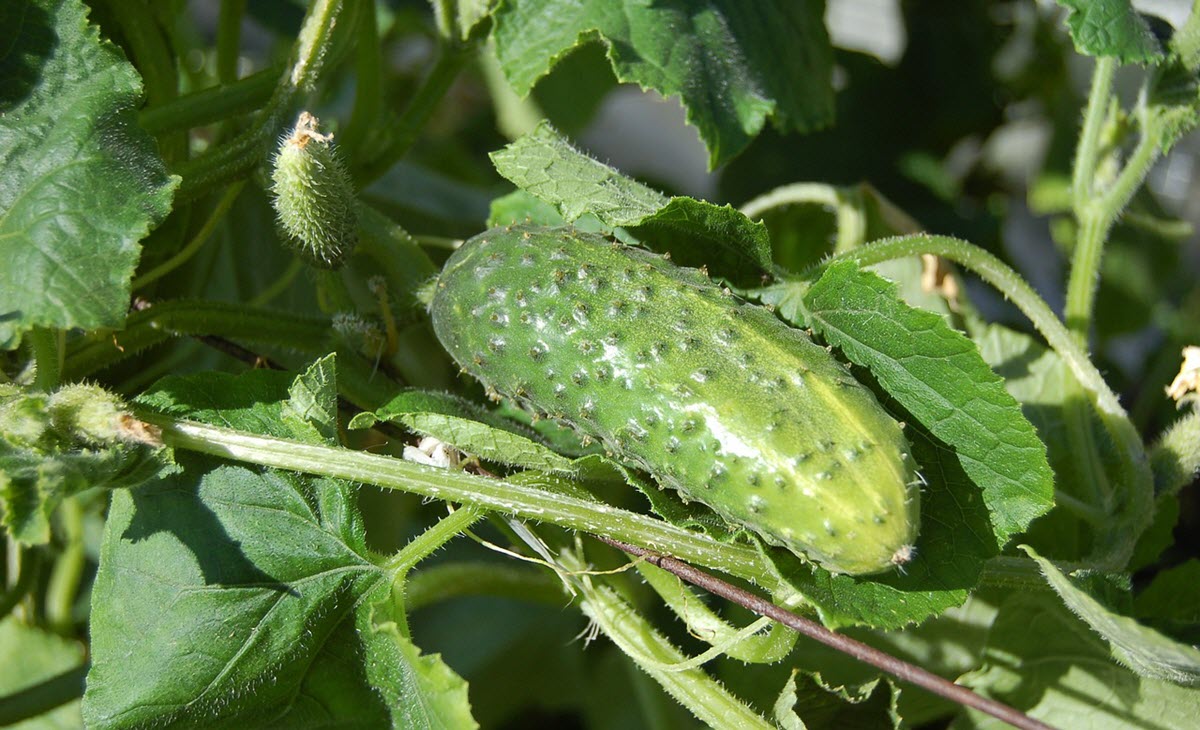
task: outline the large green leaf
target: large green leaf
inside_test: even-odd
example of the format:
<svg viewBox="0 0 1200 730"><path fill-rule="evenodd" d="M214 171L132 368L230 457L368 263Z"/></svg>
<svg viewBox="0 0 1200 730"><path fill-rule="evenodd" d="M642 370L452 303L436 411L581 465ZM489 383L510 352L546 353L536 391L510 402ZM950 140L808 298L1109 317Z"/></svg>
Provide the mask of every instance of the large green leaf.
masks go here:
<svg viewBox="0 0 1200 730"><path fill-rule="evenodd" d="M1003 381L987 367L975 345L935 314L910 307L899 299L894 285L848 261L831 265L803 296L809 325L853 362L869 369L880 385L937 438L953 448L967 475L978 485L991 514L992 528L1000 545L1027 528L1032 520L1048 511L1053 504L1053 474L1047 461L1046 448L1014 399L1005 391Z"/></svg>
<svg viewBox="0 0 1200 730"><path fill-rule="evenodd" d="M23 332L34 326L95 328L120 326L128 307L131 278L139 257L138 241L167 214L177 178L169 177L150 137L137 127L135 113L141 97L141 79L116 48L100 39L97 29L87 23L85 6L78 0L38 0L21 4L5 14L0 41L0 145L0 260L0 348L15 348Z"/></svg>
<svg viewBox="0 0 1200 730"><path fill-rule="evenodd" d="M113 498L92 599L93 662L83 709L89 725L118 728L170 724L181 727L385 727L406 722L413 704L433 708L424 727L455 727L469 713L463 692L440 692L454 674L435 657L422 657L410 644L408 653L378 653L371 618L375 603L387 596L391 580L367 548L354 490L349 483L232 464L207 456L180 454L181 472ZM188 418L290 439L322 440L334 394L330 360L325 359L298 378L274 371L252 371L241 377L212 373L165 379L141 400L142 404Z"/></svg>
<svg viewBox="0 0 1200 730"><path fill-rule="evenodd" d="M648 248L670 254L678 264L697 267L707 265L715 274L744 283L757 282L762 273L772 269L771 246L766 227L729 206L720 206L686 197L669 198L577 150L546 123L491 156L498 172L522 189L556 208L568 223L585 216L597 218L606 227L627 229Z"/></svg>
<svg viewBox="0 0 1200 730"><path fill-rule="evenodd" d="M502 69L517 93L524 94L572 49L596 38L604 44L617 79L681 98L690 123L697 127L710 153L710 165L717 166L743 150L770 118L779 129L805 131L827 125L833 117L832 54L824 24L823 0L761 0L751 3L726 0L640 2L636 0L588 0L567 4L556 0L506 0L496 9L494 38Z"/></svg>
<svg viewBox="0 0 1200 730"><path fill-rule="evenodd" d="M1140 677L1111 660L1108 644L1068 610L1053 594L1038 592L1012 592L990 630L982 668L960 677L958 682L1016 708L1055 727L1107 730L1192 728L1200 711L1200 692L1163 681ZM1008 724L970 710L954 728L1009 728Z"/></svg>

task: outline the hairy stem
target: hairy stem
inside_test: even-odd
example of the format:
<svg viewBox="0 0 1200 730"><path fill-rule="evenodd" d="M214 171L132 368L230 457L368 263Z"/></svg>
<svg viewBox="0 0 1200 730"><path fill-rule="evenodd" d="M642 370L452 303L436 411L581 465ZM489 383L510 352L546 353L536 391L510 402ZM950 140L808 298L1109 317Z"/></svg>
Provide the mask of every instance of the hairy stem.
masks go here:
<svg viewBox="0 0 1200 730"><path fill-rule="evenodd" d="M656 631L650 623L612 589L583 578L576 583L583 596L581 607L584 613L643 671L708 727L767 728L773 727L700 668L674 669L687 661L687 657L676 647ZM582 571L587 567L579 557L565 552L560 557L563 567L573 571Z"/></svg>
<svg viewBox="0 0 1200 730"><path fill-rule="evenodd" d="M237 115L250 112L260 108L269 101L281 73L280 66L268 68L236 81L199 90L173 99L162 104L148 106L139 114L139 125L152 134L158 134L168 130L185 129L221 121Z"/></svg>
<svg viewBox="0 0 1200 730"><path fill-rule="evenodd" d="M1089 204L1100 151L1100 134L1108 113L1112 82L1117 64L1116 58L1100 57L1095 60L1092 81L1082 127L1077 145L1072 178L1072 196L1075 209L1080 210Z"/></svg>
<svg viewBox="0 0 1200 730"><path fill-rule="evenodd" d="M124 330L118 333L100 333L73 342L68 349L63 375L66 380L75 381L179 335L211 335L297 350L315 355L325 355L330 349L328 320L294 315L284 311L252 307L246 305L196 300L173 300L152 305L130 315Z"/></svg>
<svg viewBox="0 0 1200 730"><path fill-rule="evenodd" d="M37 366L34 386L45 392L50 392L57 388L61 381L63 353L63 338L61 332L43 327L35 327L29 332L28 337Z"/></svg>
<svg viewBox="0 0 1200 730"><path fill-rule="evenodd" d="M65 546L55 563L51 572L45 598L46 619L53 630L65 635L70 633L74 623L73 610L86 563L84 540L84 508L77 498L72 497L64 500L59 508L65 541Z"/></svg>
<svg viewBox="0 0 1200 730"><path fill-rule="evenodd" d="M767 600L719 579L673 557L656 554L644 549L612 540L600 538L605 542L631 555L644 558L651 564L668 571L691 583L740 605L762 616L766 616L810 638L889 674L904 682L912 684L958 704L986 713L1024 730L1053 730L1050 726L1002 703L980 696L971 690L897 658L876 648L832 631L814 621L776 605Z"/></svg>
<svg viewBox="0 0 1200 730"><path fill-rule="evenodd" d="M463 504L647 545L745 579L759 579L768 574L757 551L743 545L720 542L652 518L584 498L555 493L531 485L447 471L379 455L262 436L180 420L142 409L138 416L161 428L166 445L246 462L396 489L432 498Z"/></svg>
<svg viewBox="0 0 1200 730"><path fill-rule="evenodd" d="M359 23L355 33L355 90L354 101L349 121L339 136L341 148L353 161L362 155L363 147L379 117L380 103L382 99L380 70L382 65L382 55L373 0L352 0L360 3L362 7L359 13Z"/></svg>
<svg viewBox="0 0 1200 730"><path fill-rule="evenodd" d="M246 8L247 0L221 0L216 35L216 67L218 80L223 84L228 84L237 80L238 64L241 39L241 22Z"/></svg>

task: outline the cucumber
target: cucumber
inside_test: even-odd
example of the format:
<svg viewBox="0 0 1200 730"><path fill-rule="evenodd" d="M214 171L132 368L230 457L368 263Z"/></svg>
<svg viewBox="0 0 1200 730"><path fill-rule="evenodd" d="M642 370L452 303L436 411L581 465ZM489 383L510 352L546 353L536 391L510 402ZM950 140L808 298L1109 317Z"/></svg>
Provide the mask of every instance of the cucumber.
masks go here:
<svg viewBox="0 0 1200 730"><path fill-rule="evenodd" d="M866 387L826 350L761 307L742 303L699 270L678 267L663 257L570 228L516 227L490 230L465 242L450 258L438 280L430 308L436 334L454 359L493 393L510 397L539 414L555 418L602 442L610 452L729 520L834 572L860 575L885 571L910 560L919 525L919 493L907 439Z"/></svg>

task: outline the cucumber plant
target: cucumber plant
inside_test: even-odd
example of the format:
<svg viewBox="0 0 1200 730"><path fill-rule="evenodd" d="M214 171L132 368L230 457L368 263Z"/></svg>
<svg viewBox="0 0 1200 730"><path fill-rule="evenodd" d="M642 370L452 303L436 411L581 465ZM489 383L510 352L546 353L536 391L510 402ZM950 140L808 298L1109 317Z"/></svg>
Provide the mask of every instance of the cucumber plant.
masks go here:
<svg viewBox="0 0 1200 730"><path fill-rule="evenodd" d="M1200 709L1197 510L1189 488L1200 466L1196 363L1197 328L1193 230L1183 192L1200 105L1200 13L1153 19L1122 1L903 6L869 44L848 40L839 6L798 2L618 3L323 0L287 3L151 3L144 0L29 0L11 17L0 63L0 495L0 724L101 727L695 727L991 726L994 717L1018 726L1189 727ZM613 122L638 87L678 101L686 127ZM713 175L651 159L696 138ZM611 167L570 142L585 139ZM1086 56L1091 85L1074 83Z"/></svg>

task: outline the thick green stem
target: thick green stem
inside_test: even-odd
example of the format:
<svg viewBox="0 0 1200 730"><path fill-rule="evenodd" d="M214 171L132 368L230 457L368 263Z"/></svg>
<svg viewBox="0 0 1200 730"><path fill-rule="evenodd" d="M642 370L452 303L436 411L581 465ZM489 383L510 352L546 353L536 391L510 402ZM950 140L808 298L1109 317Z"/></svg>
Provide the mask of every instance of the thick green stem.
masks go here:
<svg viewBox="0 0 1200 730"><path fill-rule="evenodd" d="M701 669L696 667L674 672L672 668L688 660L681 651L656 631L650 623L612 589L585 578L577 582L583 597L581 608L617 646L666 691L708 727L751 728L771 728L770 724ZM569 570L580 571L587 567L579 558L568 552L561 556L563 566Z"/></svg>
<svg viewBox="0 0 1200 730"><path fill-rule="evenodd" d="M51 572L45 599L46 619L52 629L62 634L70 634L74 624L73 611L86 563L84 543L84 510L77 497L64 500L59 510L62 522L65 547L58 557Z"/></svg>
<svg viewBox="0 0 1200 730"><path fill-rule="evenodd" d="M63 378L74 381L179 335L213 335L235 340L297 350L315 355L326 354L330 348L328 320L297 316L280 310L262 309L236 304L191 300L176 300L159 303L130 315L123 331L106 335L102 333L79 340L68 349Z"/></svg>
<svg viewBox="0 0 1200 730"><path fill-rule="evenodd" d="M216 37L216 66L218 79L223 85L236 81L237 77L241 38L241 22L245 11L247 0L221 0Z"/></svg>
<svg viewBox="0 0 1200 730"><path fill-rule="evenodd" d="M401 579L417 564L431 555L448 542L483 518L486 511L469 506L455 510L413 539L384 565L386 571Z"/></svg>
<svg viewBox="0 0 1200 730"><path fill-rule="evenodd" d="M139 115L139 123L148 133L157 134L170 130L186 129L225 120L231 117L257 110L269 101L278 81L281 71L280 67L274 66L233 82L199 90L173 99L160 105L147 106Z"/></svg>
<svg viewBox="0 0 1200 730"><path fill-rule="evenodd" d="M393 591L404 586L408 573L412 568L470 527L485 515L485 511L470 506L458 509L439 521L414 538L383 566L392 576ZM407 610L394 611L395 619L403 636L407 637L411 636L407 621Z"/></svg>
<svg viewBox="0 0 1200 730"><path fill-rule="evenodd" d="M382 55L373 0L354 0L362 5L359 15L359 24L355 34L355 96L350 118L344 130L339 136L340 146L352 161L362 156L362 148L379 118L380 104L382 99L380 70L382 66Z"/></svg>
<svg viewBox="0 0 1200 730"><path fill-rule="evenodd" d="M1116 59L1111 57L1098 57L1095 62L1090 92L1076 151L1072 183L1072 194L1075 210L1081 210L1089 204L1100 151L1100 137L1109 109L1112 83L1117 63Z"/></svg>
<svg viewBox="0 0 1200 730"><path fill-rule="evenodd" d="M1109 111L1113 75L1116 65L1115 58L1099 58L1096 63L1090 95L1078 146L1072 180L1073 210L1078 226L1064 309L1064 318L1077 340L1086 345L1090 327L1104 246L1113 226L1161 153L1162 123L1159 117L1143 110L1139 116L1139 141L1116 178L1105 190L1098 187L1099 163L1103 142L1101 133Z"/></svg>
<svg viewBox="0 0 1200 730"><path fill-rule="evenodd" d="M353 174L360 188L381 176L405 155L415 141L460 71L475 49L473 44L443 44L437 61L417 90L399 119L392 126L388 140L384 147L369 159L363 159Z"/></svg>
<svg viewBox="0 0 1200 730"><path fill-rule="evenodd" d="M40 569L40 552L29 547L21 546L14 540L10 539L6 547L10 555L8 572L9 586L0 595L0 620L9 615L36 583ZM15 552L16 558L11 558Z"/></svg>
<svg viewBox="0 0 1200 730"><path fill-rule="evenodd" d="M577 497L550 492L535 486L438 469L384 456L260 436L217 427L183 421L152 412L140 412L140 418L160 427L167 446L197 451L235 460L380 486L558 525L641 545L750 580L767 575L758 552L743 545L724 543L671 525L660 520Z"/></svg>
<svg viewBox="0 0 1200 730"><path fill-rule="evenodd" d="M37 366L35 382L35 387L45 392L50 392L56 389L61 381L61 377L63 354L63 340L61 332L43 327L35 327L30 332L28 336Z"/></svg>
<svg viewBox="0 0 1200 730"><path fill-rule="evenodd" d="M341 0L312 0L293 52L293 62L279 82L271 99L247 131L180 167L178 171L183 180L176 195L177 202L195 199L210 189L246 176L266 159L293 103L301 92L310 90L315 84L332 35L333 27L341 7Z"/></svg>

